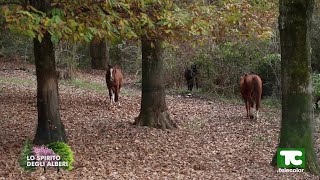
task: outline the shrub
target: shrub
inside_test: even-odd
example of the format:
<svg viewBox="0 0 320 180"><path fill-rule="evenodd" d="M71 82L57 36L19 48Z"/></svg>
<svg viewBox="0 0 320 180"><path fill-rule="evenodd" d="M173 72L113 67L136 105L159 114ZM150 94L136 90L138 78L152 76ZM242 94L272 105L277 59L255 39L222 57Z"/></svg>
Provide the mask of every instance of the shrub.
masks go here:
<svg viewBox="0 0 320 180"><path fill-rule="evenodd" d="M15 34L6 30L2 29L0 29L0 55L3 56L8 59L13 60L23 60L26 62L33 63L34 61L33 48L33 43L32 39L29 38L21 35Z"/></svg>
<svg viewBox="0 0 320 180"><path fill-rule="evenodd" d="M35 167L29 166L27 166L27 161L28 163L27 156L32 156L33 154L32 144L30 140L28 138L24 144L21 154L19 163L22 168L27 171L34 171L35 169Z"/></svg>
<svg viewBox="0 0 320 180"><path fill-rule="evenodd" d="M73 153L70 147L70 146L63 142L56 142L48 144L48 148L52 149L56 154L60 156L60 161L63 161L68 163L68 166L63 166L63 168L67 170L70 170L74 167L72 167L73 160L74 162Z"/></svg>
<svg viewBox="0 0 320 180"><path fill-rule="evenodd" d="M281 58L279 53L270 54L272 53L270 53L261 59L261 62L257 70L258 73L262 79L263 83L263 96L271 96L280 97L281 93Z"/></svg>

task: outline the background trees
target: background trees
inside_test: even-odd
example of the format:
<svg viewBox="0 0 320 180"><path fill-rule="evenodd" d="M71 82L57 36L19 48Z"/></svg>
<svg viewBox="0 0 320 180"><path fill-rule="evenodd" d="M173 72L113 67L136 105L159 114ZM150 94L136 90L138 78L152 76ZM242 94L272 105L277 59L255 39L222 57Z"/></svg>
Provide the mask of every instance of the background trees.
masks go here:
<svg viewBox="0 0 320 180"><path fill-rule="evenodd" d="M200 66L202 91L229 95L238 93L238 77L245 72L254 72L261 75L264 82L265 95L280 95L280 57L278 43L278 35L275 24L277 13L276 8L278 4L274 1L229 0L215 1L172 1L168 0L140 1L106 1L80 0L76 2L72 1L41 1L37 0L29 1L13 1L0 2L1 10L0 23L13 32L19 32L31 38L33 42L37 79L38 127L34 143L44 144L54 141L66 141L63 124L60 119L58 93L58 85L56 77L56 69L55 48L62 39L70 43L83 42L88 43L95 37L111 41L111 62L118 62L131 73L142 74L142 94L140 115L136 119L135 124L160 128L173 128L177 126L170 120L165 101L165 87L176 86L183 86L183 79L181 75L185 67L194 62ZM283 31L281 37L286 39L282 42L283 49L296 50L284 43L296 39L298 49L296 54L283 53L282 60L285 77L282 84L284 89L283 126L287 128L282 130L280 146L305 146L309 154L314 154L312 145L311 116L310 75L309 44L303 44L309 41L309 29L301 25L303 42L292 34ZM313 156L309 156L309 169L317 174L318 168ZM287 132L296 132L307 136L303 140L294 136L294 140L287 137ZM139 51L133 56L129 56L132 60L124 58L123 51L129 52L133 49ZM297 21L310 21L310 16L301 18L297 16ZM299 70L292 64L290 60L296 60ZM298 12L305 10L310 13L310 9L292 9ZM2 54L6 55L8 50L5 46ZM299 126L288 124L295 120ZM306 106L297 108L301 103ZM302 91L294 87L303 87ZM88 47L82 46L88 52ZM292 76L296 82L292 83ZM104 59L104 54L99 59ZM128 67L137 68L133 70Z"/></svg>
<svg viewBox="0 0 320 180"><path fill-rule="evenodd" d="M52 142L62 141L65 142L66 138L64 127L60 119L59 106L58 88L55 57L54 47L53 43L56 43L63 38L67 39L71 37L74 41L83 39L89 41L98 30L89 25L97 25L89 23L87 14L82 12L93 11L99 9L101 14L104 14L102 5L98 3L91 9L86 7L94 2L89 2L79 5L74 3L71 9L67 2L60 2L60 4L50 0L42 1L35 0L33 1L11 1L1 4L1 11L4 15L7 28L16 31L33 38L34 46L34 51L37 80L37 96L38 118L38 126L34 141L35 144L48 144ZM94 19L91 23L98 23L98 19ZM84 22L88 22L87 27ZM100 18L97 14L95 17ZM80 20L76 19L80 16ZM112 21L108 21L110 24Z"/></svg>
<svg viewBox="0 0 320 180"><path fill-rule="evenodd" d="M64 1L17 1L13 1L3 4L1 10L6 27L12 31L19 32L32 38L34 42L35 62L37 68L38 90L38 129L35 140L39 145L59 140L65 141L64 129L60 119L58 100L58 87L55 70L55 56L53 43L57 44L61 38L72 42L81 41L89 42L95 37L100 50L105 49L104 44L99 38L112 42L117 42L121 40L142 38L142 89L141 112L135 123L141 125L147 125L152 127L169 128L175 127L174 123L170 121L165 102L165 91L164 60L162 54L165 44L177 45L189 41L185 47L189 49L199 49L189 62L193 61L198 58L197 62L202 68L203 82L204 88L209 91L224 92L231 87L233 93L238 76L243 71L234 71L239 65L230 66L239 62L232 58L237 58L247 50L236 52L231 49L238 46L243 47L240 42L245 39L252 38L266 39L273 35L270 30L270 14L263 13L267 9L272 9L274 4L262 3L247 1L219 1L214 3L200 2L184 2L176 3L170 0L162 1L83 1L76 2ZM93 59L99 59L98 63L93 63L94 68L103 68L105 64L106 52L96 53L93 42L90 50ZM222 52L221 57L212 58L215 51ZM197 45L207 45L208 49ZM216 73L214 79L209 78ZM251 62L255 62L255 55ZM246 66L248 62L241 63ZM215 86L211 87L213 81ZM55 134L57 138L51 137ZM230 54L231 58L226 55ZM223 68L224 72L220 72Z"/></svg>
<svg viewBox="0 0 320 180"><path fill-rule="evenodd" d="M94 69L102 69L102 70L106 69L108 63L109 57L109 48L107 43L105 39L103 38L94 38L90 43L90 48L91 64L91 68Z"/></svg>
<svg viewBox="0 0 320 180"><path fill-rule="evenodd" d="M40 2L34 1L30 4L20 3L20 6L3 6L2 11L5 15L5 20L8 28L12 30L21 32L41 42L44 38L48 38L52 41L56 43L62 38L74 41L83 40L90 41L94 37L104 37L112 41L120 37L129 38L135 38L144 37L150 45L144 44L142 47L142 55L145 54L149 56L147 52L157 47L157 51L161 52L162 42L172 42L173 39L186 40L192 37L193 44L197 43L202 44L207 43L202 39L212 36L220 41L224 41L226 36L231 38L239 35L245 37L250 30L255 29L254 33L250 36L266 36L264 34L267 29L258 23L248 23L256 17L251 14L256 10L250 7L249 2L244 3L218 2L214 5L208 6L207 2L199 3L181 3L177 4L169 0L165 1L136 1L132 2L120 1L109 1L105 2L95 1L87 1L75 4L69 1L61 1L57 2L51 1L42 2L42 9L37 6ZM159 78L158 84L148 83L143 83L146 79L142 78L143 90L153 91L157 89L161 89L161 96L156 96L152 95L154 102L164 98L164 80L162 65L157 66L153 63L151 63L148 71L153 68L158 69L160 74L153 78ZM162 57L156 53L152 53L151 60L155 62L162 61ZM153 119L160 116L153 113L145 113L149 117L139 116L140 118ZM93 58L102 60L106 58L101 55ZM142 103L148 102L144 100L146 93L142 93ZM104 63L93 63L93 65L99 65L103 69ZM97 55L93 50L95 49L91 47L91 56ZM143 62L147 62L147 57L142 56ZM159 107L154 107L152 111L158 111ZM239 14L238 8L242 8L243 11ZM144 111L145 105L142 105L141 111ZM161 111L165 111L165 105L164 105ZM46 83L46 79L41 83ZM161 104L165 104L164 100ZM145 74L151 77L150 74Z"/></svg>
<svg viewBox="0 0 320 180"><path fill-rule="evenodd" d="M208 9L214 9L204 19L204 26L212 24L212 32L205 36L206 40L201 42L206 46L193 46L194 42L201 37L196 24L189 28L191 34L184 34L185 38L191 35L198 37L183 43L175 37L171 42L175 46L164 48L166 53L164 66L166 87L170 87L179 88L184 86L184 80L181 73L186 66L195 61L200 64L201 71L203 71L202 84L203 90L212 93L222 93L230 95L237 93L237 80L234 80L243 72L249 69L262 75L263 79L267 79L265 85L267 90L265 95L278 95L279 89L278 81L280 64L277 40L277 32L274 20L277 14L277 5L276 1L213 1L210 6L205 2L194 5L193 13L183 15L179 15L180 18L192 20L198 22L199 18L192 19L193 16L199 16ZM62 3L54 5L55 17L44 26L50 28L52 32L62 26L62 31L59 33L53 33L54 39L61 37L68 39L71 44L71 40L88 39L92 38L94 34L103 35L107 35L109 39L113 39L110 45L111 63L120 61L114 56L116 49L114 48L118 43L123 58L119 58L126 63L121 64L123 69L141 75L141 50L139 50L139 43L115 41L115 37L118 37L117 32L131 38L136 36L139 28L132 28L130 24L134 22L135 26L140 26L135 16L130 17L132 18L125 17L129 11L124 10L119 14L116 9L108 10L110 15L104 14L98 6L87 6L87 2L80 2L84 5L66 5L71 2L66 1ZM91 61L88 57L88 47L86 42L82 46L82 51L76 53L82 56L80 60L77 59L73 65L76 67L84 67L89 65ZM167 30L173 25L172 16L170 22L166 22L166 26L163 26L162 30L166 29L169 34L175 31ZM30 26L23 25L26 31L22 33L34 36L33 32L38 28L29 30ZM180 7L190 6L195 1L178 1ZM12 22L13 14L5 9L8 23ZM98 19L105 18L105 22L93 27L95 22L94 17ZM77 19L72 19L66 20L67 16L70 16L72 9L78 12L74 15ZM134 14L141 19L141 24L149 22L147 18ZM116 7L121 10L121 3L113 2L112 7ZM121 27L117 28L117 23L105 23L109 21L112 22L121 22ZM133 7L127 10L133 11L139 9L132 5L126 4ZM221 82L220 80L223 73L227 80ZM19 22L22 17L18 15L15 21ZM204 7L203 11L199 9L198 4ZM113 15L117 16L119 21L115 21ZM87 15L91 11L97 12L88 16ZM15 29L12 25L7 25L8 28ZM65 5L73 8L64 9ZM266 37L271 35L271 39L260 37ZM220 69L228 70L220 73ZM29 19L27 24L33 24ZM176 31L174 36L177 36L179 31ZM61 12L65 12L63 16L60 16ZM104 31L101 27L105 27L107 31ZM136 54L139 56L134 56L129 54ZM124 18L120 21L122 14ZM89 18L85 22L84 18ZM91 26L91 28L86 28L86 26ZM33 61L31 57L28 61ZM100 4L99 7L105 7ZM61 62L60 58L56 60ZM89 4L94 2L88 1ZM34 16L33 12L30 16ZM98 17L100 13L102 17ZM133 49L137 50L133 53ZM236 62L237 66L233 66Z"/></svg>

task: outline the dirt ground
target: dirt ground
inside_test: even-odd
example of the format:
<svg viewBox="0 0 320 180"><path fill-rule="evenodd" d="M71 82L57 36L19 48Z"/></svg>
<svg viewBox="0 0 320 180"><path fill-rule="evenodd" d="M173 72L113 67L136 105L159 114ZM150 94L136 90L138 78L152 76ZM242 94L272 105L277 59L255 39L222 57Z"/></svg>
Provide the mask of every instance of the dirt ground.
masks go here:
<svg viewBox="0 0 320 180"><path fill-rule="evenodd" d="M50 169L45 173L39 168L34 172L24 172L20 167L18 162L23 144L26 139L34 139L37 122L36 97L36 79L33 65L23 65L28 71L19 69L22 64L0 61L0 179L95 179L190 179L260 179L320 179L308 173L279 173L270 163L276 149L280 127L280 110L263 107L260 114L260 118L257 122L245 118L245 112L243 103L226 102L216 99L206 100L178 95L167 95L166 99L170 115L177 123L180 128L173 130L162 130L151 128L133 126L134 118L138 116L140 105L141 94L139 88L133 85L133 79L125 78L125 84L120 95L121 106L110 106L107 95L107 90L101 91L61 82L59 84L61 118L65 126L69 144L74 152L74 170L56 173L54 169ZM77 71L76 78L80 80L104 86L104 71ZM319 144L318 131L316 131L316 150Z"/></svg>

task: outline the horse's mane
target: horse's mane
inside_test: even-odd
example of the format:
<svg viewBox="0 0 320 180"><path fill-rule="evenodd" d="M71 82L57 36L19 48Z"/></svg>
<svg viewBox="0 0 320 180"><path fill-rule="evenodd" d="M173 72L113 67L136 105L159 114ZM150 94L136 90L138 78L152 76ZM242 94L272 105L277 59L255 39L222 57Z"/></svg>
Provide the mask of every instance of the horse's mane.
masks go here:
<svg viewBox="0 0 320 180"><path fill-rule="evenodd" d="M116 64L114 65L110 65L109 63L107 70L111 68L113 68L116 72L117 68L119 70L121 70L120 66Z"/></svg>
<svg viewBox="0 0 320 180"><path fill-rule="evenodd" d="M249 74L250 73L245 73L243 77L243 81L245 85L247 82L246 81L247 77Z"/></svg>

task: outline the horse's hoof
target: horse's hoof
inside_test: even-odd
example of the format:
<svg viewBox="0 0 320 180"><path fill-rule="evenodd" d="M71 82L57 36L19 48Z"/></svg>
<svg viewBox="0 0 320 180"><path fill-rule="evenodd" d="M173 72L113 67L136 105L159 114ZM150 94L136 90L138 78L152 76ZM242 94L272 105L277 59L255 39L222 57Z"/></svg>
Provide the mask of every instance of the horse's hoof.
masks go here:
<svg viewBox="0 0 320 180"><path fill-rule="evenodd" d="M254 116L252 115L250 115L250 119L254 119Z"/></svg>

